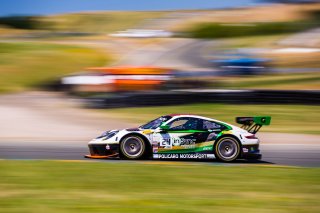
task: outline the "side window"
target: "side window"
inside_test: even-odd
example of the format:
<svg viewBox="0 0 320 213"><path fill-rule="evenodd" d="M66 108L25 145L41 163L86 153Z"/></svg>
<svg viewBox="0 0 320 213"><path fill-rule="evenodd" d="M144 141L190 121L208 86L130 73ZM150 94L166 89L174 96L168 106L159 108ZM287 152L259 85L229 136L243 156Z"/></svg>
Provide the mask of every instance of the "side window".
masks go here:
<svg viewBox="0 0 320 213"><path fill-rule="evenodd" d="M196 130L200 129L202 122L202 120L196 118L184 117L180 117L182 118L178 118L172 121L168 124L170 128L170 130Z"/></svg>
<svg viewBox="0 0 320 213"><path fill-rule="evenodd" d="M221 129L222 127L221 125L216 123L212 121L204 120L203 123L203 129L210 130L217 129Z"/></svg>

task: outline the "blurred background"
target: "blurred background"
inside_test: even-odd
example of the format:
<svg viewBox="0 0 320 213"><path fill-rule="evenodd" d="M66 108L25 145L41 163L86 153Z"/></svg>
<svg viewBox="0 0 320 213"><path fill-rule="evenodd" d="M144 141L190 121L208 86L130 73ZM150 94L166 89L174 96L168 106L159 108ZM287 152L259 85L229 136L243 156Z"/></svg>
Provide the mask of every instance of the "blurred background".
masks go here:
<svg viewBox="0 0 320 213"><path fill-rule="evenodd" d="M125 0L109 1L95 0L87 1L69 0L65 2L29 0L3 0L0 9L0 159L29 159L82 160L87 151L86 143L106 130L137 126L161 115L175 113L192 113L214 118L234 124L236 116L271 115L272 119L271 125L259 132L263 161L254 163L311 167L319 167L320 163L320 59L320 2L316 0L264 0L197 1L181 0L169 1ZM299 204L301 208L316 212L320 209L315 199L319 194L319 169L309 173L298 170L291 174L286 171L273 171L270 178L278 181L277 177L288 174L284 180L283 206L276 202L273 207L280 212L294 211L291 201ZM38 179L44 186L50 175L64 174L71 167L52 163L7 161L1 165L5 174L2 189L10 194L3 199L4 212L18 212L22 209L14 205L26 192L11 196L10 191L17 189L9 184L17 178L16 184L25 179ZM131 177L142 185L151 174L146 172L141 176L132 176L131 169L142 165L123 163L119 172L115 165L109 165L116 173L111 182L101 184L110 184ZM75 189L85 191L89 188L99 189L99 183L83 183L88 179L77 179L77 174L82 173L81 167L93 172L90 166L83 164L72 164L73 169L68 180L75 183ZM93 207L71 208L75 203L62 203L61 210L83 212L103 209L100 203L93 202ZM301 199L295 198L292 190L290 175L302 174L306 176L295 179L301 186ZM38 204L27 201L25 205L33 208L39 204L42 210L54 211L58 202L48 203L43 201ZM166 204L172 202L162 198L163 211L174 210L185 212L182 204L169 208ZM253 186L260 187L259 183L267 183L267 179L262 170L257 185L253 184L252 193L258 193ZM16 176L14 168L31 168L25 176ZM116 204L108 210L118 211L123 202L112 197ZM270 202L268 195L260 195L261 207ZM257 208L258 204L230 210L244 211ZM209 206L195 197L190 199L198 205ZM168 173L160 166L164 178L171 177L173 170ZM64 169L51 174L49 170L60 166ZM244 178L257 172L253 170L248 173L241 171ZM259 188L261 193L279 185ZM231 184L230 194L240 189ZM141 209L150 212L145 204L140 202ZM195 212L203 212L198 209L193 209L192 202L188 208ZM230 211L227 207L222 205L221 212ZM180 179L186 185L190 179ZM273 195L277 198L279 191L274 191ZM208 184L213 176L208 175ZM233 205L241 202L232 200ZM34 199L40 199L40 192ZM97 170L102 165L94 165ZM250 199L246 194L242 199ZM309 188L311 183L317 187ZM129 211L125 207L120 211Z"/></svg>

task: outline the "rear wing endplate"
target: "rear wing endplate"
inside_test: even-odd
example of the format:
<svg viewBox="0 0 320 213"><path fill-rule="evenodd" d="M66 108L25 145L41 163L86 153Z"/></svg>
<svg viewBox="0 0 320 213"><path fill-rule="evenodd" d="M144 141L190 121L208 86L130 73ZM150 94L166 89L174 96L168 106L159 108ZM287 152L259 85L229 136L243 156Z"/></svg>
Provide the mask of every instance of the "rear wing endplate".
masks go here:
<svg viewBox="0 0 320 213"><path fill-rule="evenodd" d="M260 129L263 125L270 125L271 119L271 117L269 116L257 116L255 117L236 117L236 121L237 123L242 125L241 128L242 128L253 134L256 134Z"/></svg>

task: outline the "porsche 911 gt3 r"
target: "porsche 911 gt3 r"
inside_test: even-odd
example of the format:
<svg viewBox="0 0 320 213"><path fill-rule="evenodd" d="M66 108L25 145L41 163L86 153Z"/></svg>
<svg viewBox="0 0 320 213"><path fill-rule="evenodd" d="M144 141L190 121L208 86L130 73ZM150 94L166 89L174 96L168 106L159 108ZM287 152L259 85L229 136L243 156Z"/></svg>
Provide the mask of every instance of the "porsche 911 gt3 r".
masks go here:
<svg viewBox="0 0 320 213"><path fill-rule="evenodd" d="M106 131L100 136L90 141L88 145L91 154L85 156L89 158L113 158L136 159L148 158L159 159L216 159L226 162L230 162L240 158L245 159L251 158L260 159L261 155L259 149L259 140L255 135L263 125L269 125L271 120L270 116L248 117L237 117L235 121L243 126L239 127L221 121L201 116L184 114L172 114L159 117L137 128L131 128L127 129Z"/></svg>

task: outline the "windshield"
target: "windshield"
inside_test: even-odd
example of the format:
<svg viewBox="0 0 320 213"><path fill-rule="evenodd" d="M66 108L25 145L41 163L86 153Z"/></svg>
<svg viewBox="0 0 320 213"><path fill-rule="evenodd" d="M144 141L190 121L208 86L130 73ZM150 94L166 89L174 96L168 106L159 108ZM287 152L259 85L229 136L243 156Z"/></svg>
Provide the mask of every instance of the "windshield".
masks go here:
<svg viewBox="0 0 320 213"><path fill-rule="evenodd" d="M155 129L159 127L162 123L167 121L173 117L170 116L163 116L158 118L154 120L153 120L148 123L141 126L138 128L145 129Z"/></svg>

